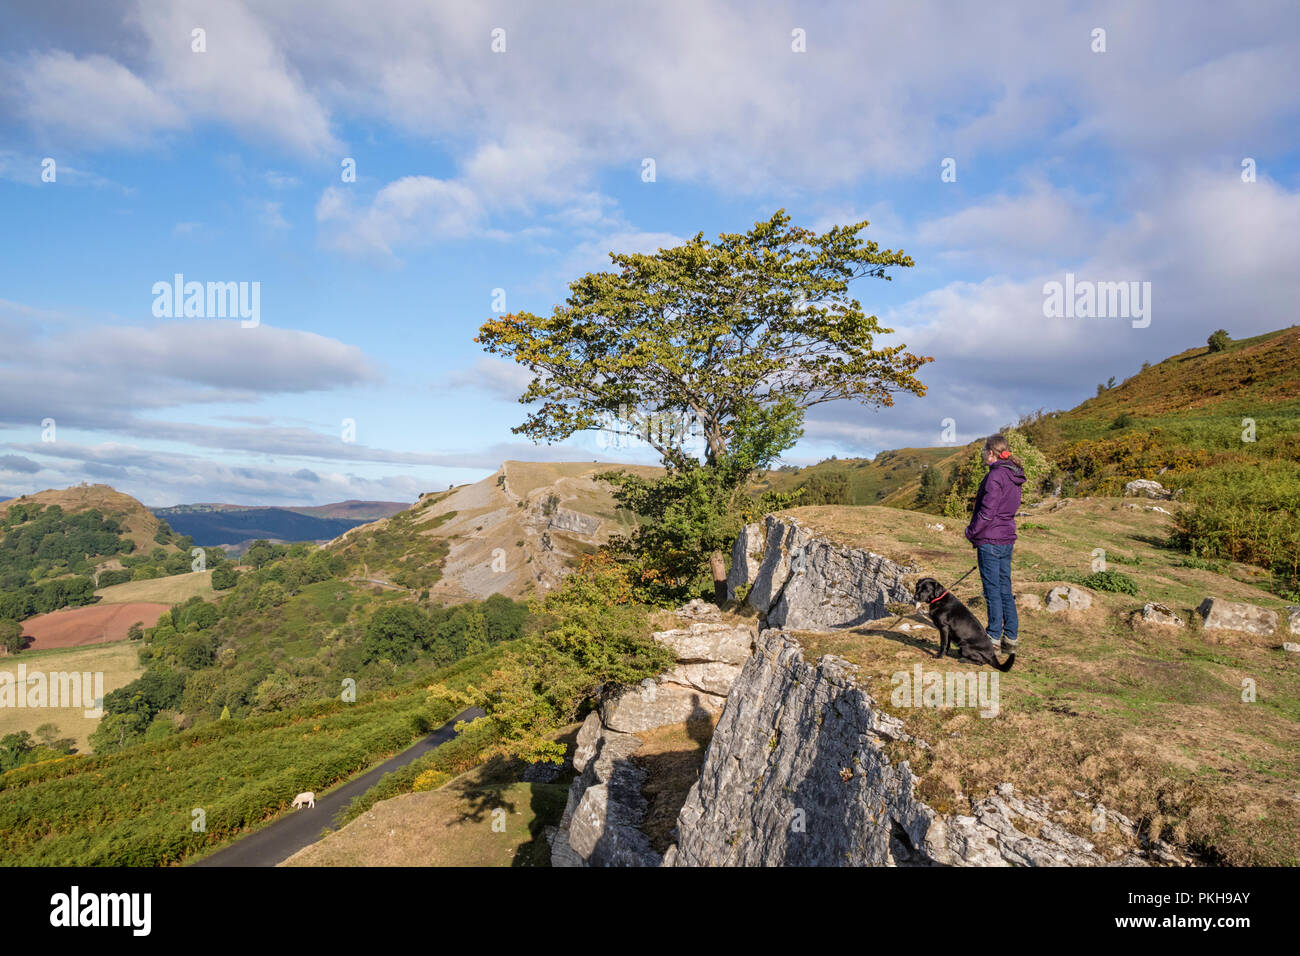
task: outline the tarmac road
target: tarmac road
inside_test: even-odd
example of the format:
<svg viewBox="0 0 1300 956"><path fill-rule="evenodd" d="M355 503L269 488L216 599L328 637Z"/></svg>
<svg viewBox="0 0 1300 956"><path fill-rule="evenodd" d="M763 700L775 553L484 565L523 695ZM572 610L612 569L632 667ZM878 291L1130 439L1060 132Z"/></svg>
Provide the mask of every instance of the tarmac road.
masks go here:
<svg viewBox="0 0 1300 956"><path fill-rule="evenodd" d="M320 839L322 831L351 801L374 785L385 774L408 764L420 756L456 736L453 728L458 721L475 719L485 714L480 708L471 708L459 714L427 737L375 768L325 795L318 795L314 807L290 811L281 818L192 864L197 867L243 867L274 866Z"/></svg>

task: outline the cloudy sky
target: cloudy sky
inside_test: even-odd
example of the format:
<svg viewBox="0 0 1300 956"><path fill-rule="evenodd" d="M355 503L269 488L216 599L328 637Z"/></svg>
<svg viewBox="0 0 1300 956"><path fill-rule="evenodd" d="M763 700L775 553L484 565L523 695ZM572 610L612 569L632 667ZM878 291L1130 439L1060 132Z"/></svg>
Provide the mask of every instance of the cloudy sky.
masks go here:
<svg viewBox="0 0 1300 956"><path fill-rule="evenodd" d="M940 443L941 421L952 418L963 443L1039 407L1072 407L1100 382L1198 343L1219 326L1240 337L1294 324L1300 284L1300 20L1292 3L791 3L659 2L638 4L300 0L253 2L3 0L0 44L0 496L87 481L107 482L155 506L182 502L319 503L347 498L401 499L489 474L503 458L653 460L647 451L602 449L592 434L540 447L512 435L526 374L481 352L471 339L503 289L508 310L549 311L577 276L606 264L608 251L652 251L696 234L742 231L782 207L811 228L870 219L866 236L916 259L889 284L865 279L853 291L911 350L936 357L922 372L930 393L875 413L852 405L817 408L792 462ZM1089 282L1151 282L1150 319L1044 317L1044 285L1069 273ZM258 283L258 320L160 315L155 287L180 274L188 281Z"/></svg>

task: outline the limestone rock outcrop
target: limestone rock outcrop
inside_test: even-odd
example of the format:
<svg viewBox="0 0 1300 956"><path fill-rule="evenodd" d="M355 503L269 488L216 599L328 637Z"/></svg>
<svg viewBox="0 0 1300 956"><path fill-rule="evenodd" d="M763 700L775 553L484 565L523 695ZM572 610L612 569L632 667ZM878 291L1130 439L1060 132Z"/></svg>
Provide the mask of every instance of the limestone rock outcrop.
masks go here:
<svg viewBox="0 0 1300 956"><path fill-rule="evenodd" d="M641 790L646 774L631 757L644 743L637 733L706 716L717 717L731 686L751 652L757 633L757 621L723 616L716 607L694 601L679 611L681 627L655 633L654 638L675 652L676 665L657 678L623 690L586 717L575 742L573 760L578 776L574 779L559 827L549 835L553 866L659 866L662 860L640 827L648 806Z"/></svg>
<svg viewBox="0 0 1300 956"><path fill-rule="evenodd" d="M789 516L768 515L762 525L746 525L733 546L731 575L728 580L728 593L734 596L740 588L748 587L746 602L765 617L767 627L818 630L850 627L889 615L888 602L910 603L912 596L909 579L919 570L870 551L840 546L811 532ZM763 555L755 568L755 556Z"/></svg>
<svg viewBox="0 0 1300 956"><path fill-rule="evenodd" d="M678 817L679 840L664 856L665 866L755 865L1044 866L1146 865L1149 858L1186 862L1165 844L1129 852L1117 860L1105 860L1091 842L1066 830L1046 803L1017 793L1008 783L972 805L970 814L940 814L915 797L915 779L907 762L892 764L884 751L888 741L909 739L900 720L883 713L869 694L856 683L854 665L830 655L810 664L795 637L773 628L761 632L754 653L733 686L696 783Z"/></svg>

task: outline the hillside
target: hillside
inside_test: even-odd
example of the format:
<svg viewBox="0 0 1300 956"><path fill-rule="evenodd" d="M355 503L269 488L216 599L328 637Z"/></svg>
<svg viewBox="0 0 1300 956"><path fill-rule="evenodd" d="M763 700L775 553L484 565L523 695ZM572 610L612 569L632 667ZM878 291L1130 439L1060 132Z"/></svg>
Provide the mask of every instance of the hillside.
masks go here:
<svg viewBox="0 0 1300 956"><path fill-rule="evenodd" d="M104 485L83 485L61 490L49 490L0 503L0 618L21 622L33 616L96 602L95 588L189 572L192 566L191 539L178 535L135 500Z"/></svg>
<svg viewBox="0 0 1300 956"><path fill-rule="evenodd" d="M578 734L575 760L580 771L553 842L553 865L921 865L994 866L1296 865L1300 838L1293 826L1300 769L1300 690L1285 604L1256 586L1260 570L1235 564L1211 571L1160 545L1171 516L1128 499L1093 499L1042 504L1025 517L1014 579L1022 616L1016 666L1001 675L951 658L936 661L937 631L908 601L919 576L951 582L971 564L971 548L956 528L940 529L923 513L876 507L798 507L746 529L733 552L732 590L759 619L756 635L734 616L683 608L676 629L654 635L681 659L715 661L706 672L680 663L650 687L628 688L593 713ZM1205 598L1240 602L1274 613L1269 626L1251 632L1197 614ZM696 732L671 734L676 748L647 754L646 745L687 716ZM979 615L979 584L967 580L954 592ZM1089 578L1098 546L1118 574ZM1048 596L1055 587L1071 587L1069 608L1054 607ZM1149 620L1143 609L1158 604L1179 623ZM675 821L673 847L663 840L665 809ZM739 668L730 655L742 641L753 649ZM718 710L717 693L728 695L715 727L702 718Z"/></svg>
<svg viewBox="0 0 1300 956"><path fill-rule="evenodd" d="M757 491L790 492L810 482L813 489L822 488L838 492L842 487L843 495L839 503L855 505L877 504L895 494L902 488L913 486L924 468L932 466L952 455L955 449L949 448L910 448L880 452L872 459L831 459L798 469L769 471L754 483Z"/></svg>
<svg viewBox="0 0 1300 956"><path fill-rule="evenodd" d="M1117 494L1126 480L1159 477L1168 485L1184 473L1214 465L1300 458L1300 326L1230 342L1223 351L1213 352L1205 345L1193 347L1146 368L1068 410L1025 415L1019 423L1033 443L1056 461L1068 494ZM879 503L907 507L916 502L919 476L891 490ZM978 443L972 443L933 462L945 474L968 456ZM1253 440L1243 440L1244 418L1255 422Z"/></svg>
<svg viewBox="0 0 1300 956"><path fill-rule="evenodd" d="M608 485L595 479L601 473L621 469L649 477L662 472L657 468L590 463L534 463L507 461L491 476L473 484L422 496L408 511L349 530L325 547L345 559L357 579L387 587L428 590L431 599L452 602L480 599L496 593L518 598L546 591L556 586L573 560L596 549L614 533L630 528L629 518L618 511Z"/></svg>

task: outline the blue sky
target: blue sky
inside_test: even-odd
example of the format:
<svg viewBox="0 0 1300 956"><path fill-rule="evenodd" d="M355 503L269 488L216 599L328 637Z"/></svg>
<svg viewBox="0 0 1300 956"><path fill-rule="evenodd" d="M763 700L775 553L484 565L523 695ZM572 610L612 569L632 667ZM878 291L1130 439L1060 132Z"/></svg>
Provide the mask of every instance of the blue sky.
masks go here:
<svg viewBox="0 0 1300 956"><path fill-rule="evenodd" d="M921 4L441 4L388 0L357 8L341 0L210 3L7 1L0 64L0 496L101 480L156 506L181 502L319 503L351 497L398 499L487 475L505 458L654 460L649 450L602 450L593 434L538 447L513 434L527 372L484 354L471 340L503 288L508 310L546 311L563 299L568 282L607 263L607 252L650 251L702 233L739 232L782 207L811 228L869 219L866 236L916 259L889 284L864 279L853 291L912 351L936 357L921 373L929 394L874 412L848 403L814 409L791 462L939 444L941 421L952 417L962 443L1041 407L1072 407L1104 380L1199 343L1218 326L1239 337L1294 324L1300 289L1300 20L1291 4ZM1043 285L1069 272L1090 280L1151 282L1152 320L1044 318ZM259 283L260 325L220 318L155 318L153 285L181 272L187 280ZM342 181L344 160L356 160L356 182ZM655 181L642 181L643 159L655 159ZM954 160L956 181L942 181L944 159ZM493 30L504 30L505 51L493 52Z"/></svg>

